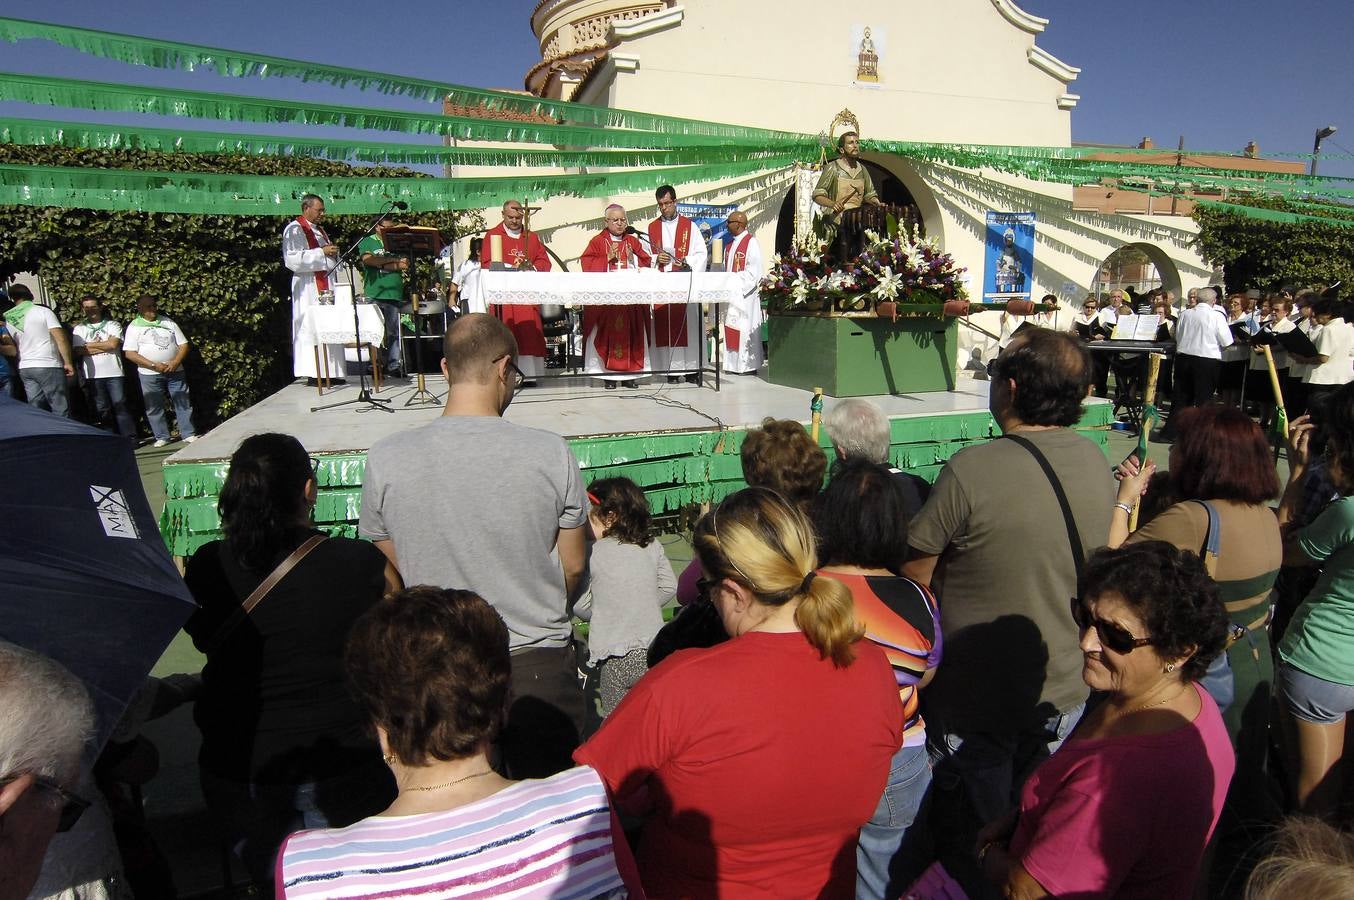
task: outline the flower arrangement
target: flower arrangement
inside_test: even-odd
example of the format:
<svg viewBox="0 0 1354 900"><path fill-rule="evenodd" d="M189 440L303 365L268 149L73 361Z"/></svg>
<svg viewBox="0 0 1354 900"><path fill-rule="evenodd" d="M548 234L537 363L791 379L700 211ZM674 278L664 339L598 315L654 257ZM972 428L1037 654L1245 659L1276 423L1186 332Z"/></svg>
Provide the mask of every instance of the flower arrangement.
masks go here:
<svg viewBox="0 0 1354 900"><path fill-rule="evenodd" d="M901 232L893 238L866 231L866 246L856 258L840 263L827 254L828 245L812 234L785 256L774 256L759 289L771 312L852 311L872 311L880 304L942 304L947 301L968 299L960 277L967 269L957 265L950 254L942 252L934 240L917 236L915 232Z"/></svg>

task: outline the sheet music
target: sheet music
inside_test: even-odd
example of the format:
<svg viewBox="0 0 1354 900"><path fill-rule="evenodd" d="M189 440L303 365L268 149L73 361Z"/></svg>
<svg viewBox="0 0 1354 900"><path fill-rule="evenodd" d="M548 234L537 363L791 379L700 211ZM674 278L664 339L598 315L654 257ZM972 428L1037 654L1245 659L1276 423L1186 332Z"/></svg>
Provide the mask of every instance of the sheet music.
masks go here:
<svg viewBox="0 0 1354 900"><path fill-rule="evenodd" d="M1119 316L1110 339L1114 340L1154 341L1161 322L1161 317L1155 314L1147 315L1136 315L1131 314Z"/></svg>

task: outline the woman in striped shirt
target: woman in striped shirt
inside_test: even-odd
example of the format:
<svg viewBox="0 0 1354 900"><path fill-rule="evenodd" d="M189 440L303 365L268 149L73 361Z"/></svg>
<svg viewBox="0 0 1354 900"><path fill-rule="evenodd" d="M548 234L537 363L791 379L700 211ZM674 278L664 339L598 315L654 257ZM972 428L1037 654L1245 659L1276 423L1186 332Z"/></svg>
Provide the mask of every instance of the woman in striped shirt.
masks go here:
<svg viewBox="0 0 1354 900"><path fill-rule="evenodd" d="M357 622L350 638L345 661L356 696L373 721L386 760L400 791L389 809L346 828L303 831L288 838L278 861L277 896L286 898L555 896L580 898L641 896L633 863L599 777L589 768L576 768L542 780L507 781L491 768L488 754L506 708L511 668L506 625L495 611L475 593L424 586L391 595Z"/></svg>
<svg viewBox="0 0 1354 900"><path fill-rule="evenodd" d="M812 515L819 542L820 572L846 585L852 593L856 621L865 627L865 637L885 651L897 683L906 718L902 744L892 758L887 784L872 819L862 827L857 849L857 896L896 897L912 883L928 863L921 838L925 822L920 814L932 780L918 690L928 682L941 658L941 633L937 601L926 587L897 573L907 554L906 499L898 477L881 465L850 458L835 465L829 486L815 499Z"/></svg>

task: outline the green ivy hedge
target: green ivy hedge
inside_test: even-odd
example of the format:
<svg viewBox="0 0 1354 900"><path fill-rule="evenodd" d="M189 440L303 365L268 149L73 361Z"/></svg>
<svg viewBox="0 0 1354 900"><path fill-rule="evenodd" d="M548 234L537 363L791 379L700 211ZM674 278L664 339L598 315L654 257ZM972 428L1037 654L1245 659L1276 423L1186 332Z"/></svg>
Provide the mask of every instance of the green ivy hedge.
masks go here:
<svg viewBox="0 0 1354 900"><path fill-rule="evenodd" d="M1233 291L1252 289L1271 290L1285 284L1299 288L1336 283L1354 284L1354 228L1338 224L1327 225L1317 222L1282 223L1259 220L1232 211L1201 206L1192 214L1199 226L1196 245L1206 260L1224 268L1226 290ZM1278 198L1229 199L1229 203L1321 216L1313 206L1293 207ZM1348 215L1347 207L1336 211Z"/></svg>
<svg viewBox="0 0 1354 900"><path fill-rule="evenodd" d="M0 278L27 271L41 276L65 324L79 322L78 298L90 294L102 298L112 316L125 324L135 316L135 297L148 292L159 298L161 312L179 323L193 346L186 369L200 427L207 427L252 405L292 380L290 329L290 274L281 263L280 238L284 225L300 211L278 216L188 215L11 206L0 206ZM0 145L0 163L322 177L419 177L419 173L401 168L355 166L321 159L230 154L190 154ZM446 233L484 227L481 213L450 212L401 216L406 223L438 227ZM359 236L371 219L367 215L326 218L326 231L344 247Z"/></svg>

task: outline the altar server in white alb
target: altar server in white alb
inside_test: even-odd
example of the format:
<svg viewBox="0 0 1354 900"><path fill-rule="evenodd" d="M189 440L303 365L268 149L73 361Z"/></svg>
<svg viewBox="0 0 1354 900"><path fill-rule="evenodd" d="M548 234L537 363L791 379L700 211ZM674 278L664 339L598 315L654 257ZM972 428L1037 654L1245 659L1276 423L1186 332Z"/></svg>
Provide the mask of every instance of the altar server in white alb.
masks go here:
<svg viewBox="0 0 1354 900"><path fill-rule="evenodd" d="M754 374L761 366L764 358L761 336L761 328L764 318L760 299L759 284L765 272L763 255L757 239L749 232L746 213L736 210L727 217L729 236L724 258L724 271L738 274L743 295L741 300L727 305L724 314L724 371L735 374Z"/></svg>
<svg viewBox="0 0 1354 900"><path fill-rule="evenodd" d="M315 343L312 335L303 332L302 325L306 310L318 305L320 293L331 291L336 278L335 261L340 254L340 248L331 242L320 224L325 214L324 200L315 194L305 194L302 199L301 215L285 227L282 237L282 253L284 265L291 271L293 365L294 376L315 379L321 374L316 369ZM338 345L324 345L320 349L328 358L328 371L335 381L342 382L346 367L342 347Z"/></svg>
<svg viewBox="0 0 1354 900"><path fill-rule="evenodd" d="M708 252L702 232L689 218L678 214L675 189L665 184L655 192L660 217L649 223L647 231L654 268L664 272L694 273L706 271ZM654 305L653 310L653 369L669 372L668 382L679 382L683 376L694 382L699 381L701 324L699 303Z"/></svg>

